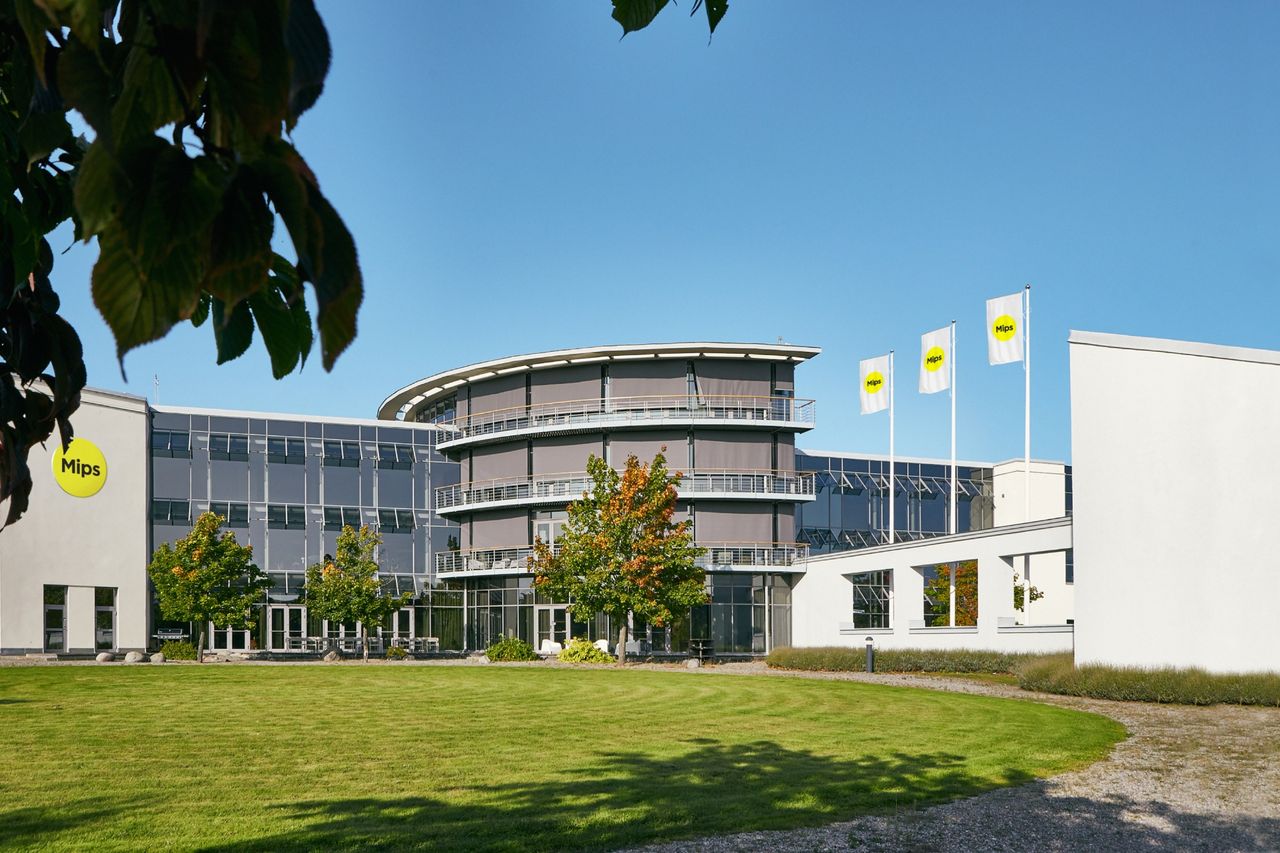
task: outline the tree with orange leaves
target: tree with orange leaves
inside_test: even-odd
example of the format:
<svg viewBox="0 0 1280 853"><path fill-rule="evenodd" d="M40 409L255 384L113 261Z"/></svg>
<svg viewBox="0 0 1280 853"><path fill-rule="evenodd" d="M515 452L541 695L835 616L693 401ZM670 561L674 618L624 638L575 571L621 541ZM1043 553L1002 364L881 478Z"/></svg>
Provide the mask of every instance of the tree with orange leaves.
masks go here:
<svg viewBox="0 0 1280 853"><path fill-rule="evenodd" d="M625 663L628 615L633 614L656 626L666 625L693 606L706 603L705 574L695 561L705 550L694 545L689 521L674 521L680 474L668 472L665 457L660 451L650 463L642 463L632 454L621 473L593 454L586 465L591 484L580 499L569 505L563 535L556 543L536 541L530 564L538 591L551 597L569 600L573 616L585 622L601 611L609 616L618 627L617 654L619 663Z"/></svg>

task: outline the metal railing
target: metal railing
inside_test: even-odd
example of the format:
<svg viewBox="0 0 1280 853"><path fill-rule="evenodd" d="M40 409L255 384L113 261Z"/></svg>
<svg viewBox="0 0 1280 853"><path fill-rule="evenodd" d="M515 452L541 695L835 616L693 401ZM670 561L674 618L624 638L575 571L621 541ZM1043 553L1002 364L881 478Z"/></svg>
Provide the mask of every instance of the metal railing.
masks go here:
<svg viewBox="0 0 1280 853"><path fill-rule="evenodd" d="M707 551L695 561L698 566L708 571L740 569L744 567L791 569L804 565L808 556L808 545L802 543L714 542L696 542ZM528 546L514 546L509 548L477 549L440 553L436 555L436 574L463 574L471 572L526 572L533 549Z"/></svg>
<svg viewBox="0 0 1280 853"><path fill-rule="evenodd" d="M443 486L435 490L435 506L437 511L448 511L477 505L504 502L550 502L561 500L566 504L578 499L591 488L592 482L586 473L566 473L496 479ZM764 498L807 498L815 495L815 479L812 473L804 472L761 470L696 469L683 473L677 490L681 497L714 494L757 496Z"/></svg>
<svg viewBox="0 0 1280 853"><path fill-rule="evenodd" d="M479 412L438 421L437 425L445 432L437 445L500 433L531 429L567 429L601 423L613 426L669 420L758 421L767 424L801 424L807 429L814 424L816 403L810 399L761 396L685 395L655 395L600 398L529 405Z"/></svg>

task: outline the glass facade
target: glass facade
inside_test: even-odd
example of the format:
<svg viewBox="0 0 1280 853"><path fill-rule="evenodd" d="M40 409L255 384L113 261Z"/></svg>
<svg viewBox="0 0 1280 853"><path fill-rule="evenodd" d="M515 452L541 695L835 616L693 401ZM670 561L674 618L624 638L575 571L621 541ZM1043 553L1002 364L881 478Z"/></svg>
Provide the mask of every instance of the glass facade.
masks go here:
<svg viewBox="0 0 1280 853"><path fill-rule="evenodd" d="M796 469L815 473L816 500L797 504L796 527L798 541L809 543L811 555L888 544L889 465L888 460L797 451ZM895 464L895 528L899 542L946 534L949 527L950 464L897 460ZM957 469L958 533L992 527L992 468L959 465Z"/></svg>

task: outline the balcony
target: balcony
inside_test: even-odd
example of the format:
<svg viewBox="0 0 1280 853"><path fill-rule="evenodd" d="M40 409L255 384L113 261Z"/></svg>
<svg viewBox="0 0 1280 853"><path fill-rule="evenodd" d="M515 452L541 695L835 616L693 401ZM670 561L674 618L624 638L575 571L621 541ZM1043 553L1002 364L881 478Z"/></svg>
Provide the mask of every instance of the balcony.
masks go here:
<svg viewBox="0 0 1280 853"><path fill-rule="evenodd" d="M707 572L803 572L808 558L808 544L798 543L697 542L707 551L696 563ZM445 552L436 555L436 574L438 579L447 579L524 574L528 572L528 561L534 550L528 545L505 548Z"/></svg>
<svg viewBox="0 0 1280 853"><path fill-rule="evenodd" d="M438 514L444 516L516 506L552 505L561 508L580 497L592 484L586 473L540 475L472 482L442 487L435 490L435 507ZM812 473L790 471L695 469L684 473L677 489L681 499L757 500L803 502L815 499L815 479Z"/></svg>
<svg viewBox="0 0 1280 853"><path fill-rule="evenodd" d="M693 396L661 396L614 397L531 405L475 413L438 422L441 432L436 448L445 451L533 436L625 429L649 429L669 427L766 428L773 430L804 431L814 427L815 401L787 397Z"/></svg>

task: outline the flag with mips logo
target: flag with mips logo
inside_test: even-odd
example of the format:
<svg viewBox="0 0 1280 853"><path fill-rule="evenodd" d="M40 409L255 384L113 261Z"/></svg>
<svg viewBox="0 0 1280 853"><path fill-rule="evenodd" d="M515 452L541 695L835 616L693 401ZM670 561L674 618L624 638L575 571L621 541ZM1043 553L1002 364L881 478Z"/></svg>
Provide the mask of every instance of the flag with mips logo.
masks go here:
<svg viewBox="0 0 1280 853"><path fill-rule="evenodd" d="M921 335L921 357L919 379L919 392L925 394L935 393L950 388L951 356L951 345L950 326Z"/></svg>
<svg viewBox="0 0 1280 853"><path fill-rule="evenodd" d="M994 365L1022 361L1024 357L1023 291L1009 295L987 300L986 311L989 364Z"/></svg>
<svg viewBox="0 0 1280 853"><path fill-rule="evenodd" d="M872 414L889 408L889 380L890 374L889 355L863 360L860 363L860 386L861 414Z"/></svg>

